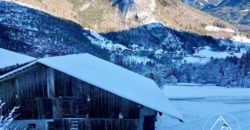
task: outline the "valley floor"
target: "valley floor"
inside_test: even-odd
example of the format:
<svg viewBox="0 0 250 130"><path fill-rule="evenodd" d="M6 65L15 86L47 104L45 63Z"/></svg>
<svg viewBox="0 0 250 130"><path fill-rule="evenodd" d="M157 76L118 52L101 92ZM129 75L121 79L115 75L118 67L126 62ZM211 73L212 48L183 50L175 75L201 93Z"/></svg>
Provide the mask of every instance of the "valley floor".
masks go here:
<svg viewBox="0 0 250 130"><path fill-rule="evenodd" d="M185 84L179 84L175 86L165 86L164 90L171 100L173 105L179 110L184 117L185 122L181 123L178 121L167 116L159 116L156 124L157 130L205 130L206 123L212 118L218 115L223 115L228 124L234 127L239 124L241 130L250 130L250 89L225 88L217 87L212 85L208 85L204 86L205 85ZM225 117L228 115L230 117ZM212 119L215 121L217 119Z"/></svg>

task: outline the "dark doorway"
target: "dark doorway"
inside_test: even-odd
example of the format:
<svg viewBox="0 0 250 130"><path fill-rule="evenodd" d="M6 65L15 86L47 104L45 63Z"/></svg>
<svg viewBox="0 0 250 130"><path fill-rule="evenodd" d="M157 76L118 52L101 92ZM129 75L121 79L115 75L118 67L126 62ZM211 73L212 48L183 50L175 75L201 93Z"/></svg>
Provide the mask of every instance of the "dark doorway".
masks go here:
<svg viewBox="0 0 250 130"><path fill-rule="evenodd" d="M155 130L155 126L156 116L154 115L150 116L144 116L143 130Z"/></svg>

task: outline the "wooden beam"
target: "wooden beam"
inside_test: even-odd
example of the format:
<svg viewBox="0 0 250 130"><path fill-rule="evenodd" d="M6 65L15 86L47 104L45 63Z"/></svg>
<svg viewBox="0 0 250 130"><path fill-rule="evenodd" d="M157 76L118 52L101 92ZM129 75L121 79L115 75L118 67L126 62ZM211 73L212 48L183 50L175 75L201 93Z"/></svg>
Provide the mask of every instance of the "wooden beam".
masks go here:
<svg viewBox="0 0 250 130"><path fill-rule="evenodd" d="M56 119L54 118L59 118L60 116L60 114L58 110L59 109L58 107L58 103L56 102L55 87L55 70L51 68L48 68L47 71L47 94L48 98L52 99L52 106L53 118Z"/></svg>
<svg viewBox="0 0 250 130"><path fill-rule="evenodd" d="M15 79L15 83L16 95L17 96L19 97L21 92L20 85L19 84L19 80L17 79Z"/></svg>
<svg viewBox="0 0 250 130"><path fill-rule="evenodd" d="M48 68L47 71L47 92L48 98L55 98L55 79L54 81L55 77L54 70L50 68Z"/></svg>

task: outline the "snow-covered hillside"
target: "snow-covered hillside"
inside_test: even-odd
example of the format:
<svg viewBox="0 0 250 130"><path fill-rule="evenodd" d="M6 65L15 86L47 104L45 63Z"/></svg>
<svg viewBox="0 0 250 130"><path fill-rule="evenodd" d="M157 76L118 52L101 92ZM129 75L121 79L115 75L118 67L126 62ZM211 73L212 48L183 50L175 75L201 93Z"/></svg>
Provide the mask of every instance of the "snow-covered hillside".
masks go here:
<svg viewBox="0 0 250 130"><path fill-rule="evenodd" d="M201 64L208 63L210 60L215 58L220 59L225 59L227 57L231 57L235 56L239 58L241 58L242 55L247 52L247 49L243 49L236 51L214 51L209 47L203 47L205 48L197 49L197 51L195 53L190 56L185 57L183 60L183 62L188 63L197 63Z"/></svg>
<svg viewBox="0 0 250 130"><path fill-rule="evenodd" d="M106 49L110 51L123 51L128 49L128 48L120 44L116 44L109 40L105 38L99 34L91 30L90 29L90 33L88 34L84 32L83 34L90 40L92 44L99 46L101 48Z"/></svg>
<svg viewBox="0 0 250 130"><path fill-rule="evenodd" d="M107 55L103 55L107 52L91 44L87 37L83 35L83 32L87 32L87 30L83 30L81 26L71 21L64 20L37 10L20 5L12 2L0 1L0 31L1 35L0 40L0 47L18 52L20 52L36 57L40 57L58 55L72 54L74 53L89 52L104 58ZM100 52L104 53L101 56Z"/></svg>
<svg viewBox="0 0 250 130"><path fill-rule="evenodd" d="M74 22L65 20L34 9L29 8L13 3L0 1L0 34L0 47L17 52L30 55L34 57L40 57L72 54L85 53L89 53L124 67L153 79L160 85L170 81L169 79L173 79L178 82L187 82L210 83L219 84L221 79L230 76L223 73L225 67L234 66L232 71L241 72L240 64L236 65L226 58L236 56L237 59L233 59L234 63L239 63L242 55L249 49L249 46L228 40L215 39L209 36L204 36L188 32L179 31L166 26L159 22L147 24L140 26L119 31L106 32L99 34L89 29L84 28ZM203 66L208 66L214 68L223 68L215 70L214 74L225 74L214 77L209 77L203 76L206 70ZM242 82L240 78L236 81L230 81L220 84L224 86L234 84L240 86L239 84L249 84L247 78ZM146 9L154 9L154 2ZM197 63L203 63L199 66L192 66ZM188 72L194 69L194 73L189 74ZM216 64L211 65L212 61L217 61ZM228 66L221 66L223 62ZM138 0L135 4L141 3ZM235 74L231 77L237 77ZM183 67L184 64L188 67Z"/></svg>

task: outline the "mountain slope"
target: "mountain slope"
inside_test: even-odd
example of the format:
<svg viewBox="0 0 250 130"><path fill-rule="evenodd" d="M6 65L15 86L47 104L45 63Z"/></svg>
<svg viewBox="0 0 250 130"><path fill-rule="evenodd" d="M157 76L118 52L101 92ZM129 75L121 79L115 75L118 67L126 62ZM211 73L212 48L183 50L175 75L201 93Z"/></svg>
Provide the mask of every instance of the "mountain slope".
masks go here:
<svg viewBox="0 0 250 130"><path fill-rule="evenodd" d="M196 8L201 9L209 5L216 6L222 2L224 0L182 0L183 2Z"/></svg>
<svg viewBox="0 0 250 130"><path fill-rule="evenodd" d="M200 0L181 0L185 3L202 10L212 15L222 19L234 25L240 30L244 32L250 32L250 1L248 0L206 0L208 1Z"/></svg>
<svg viewBox="0 0 250 130"><path fill-rule="evenodd" d="M216 39L210 36L204 36L188 32L180 31L167 27L161 23L150 23L132 28L119 31L107 32L99 34L91 30L83 29L80 25L70 21L50 15L34 9L25 7L15 3L0 1L0 48L3 48L37 57L43 57L55 55L60 55L84 53L89 53L107 60L153 79L160 85L165 83L180 82L212 83L225 86L230 85L236 86L240 84L247 84L244 86L250 86L248 82L250 78L247 74L249 70L249 53L240 58L250 47L245 43ZM224 54L222 56L217 54Z"/></svg>
<svg viewBox="0 0 250 130"><path fill-rule="evenodd" d="M174 0L112 0L59 0L61 1L53 0L41 0L37 1L29 0L15 0L13 1L24 3L40 9L49 13L63 18L72 20L77 22L84 27L90 28L98 32L103 33L113 31L120 31L122 30L140 26L149 23L155 22L157 21L172 28L182 31L186 31L204 35L209 35L223 37L228 37L232 36L232 33L225 32L219 35L214 32L208 31L204 29L208 25L224 25L224 27L232 29L237 31L234 27L202 12L185 5L178 1Z"/></svg>
<svg viewBox="0 0 250 130"><path fill-rule="evenodd" d="M42 57L46 55L62 55L76 53L85 52L89 52L98 55L102 50L92 45L88 38L84 37L83 33L84 31L81 26L70 21L65 20L54 17L45 13L40 12L35 10L23 7L19 5L7 2L1 1L0 2L0 43L1 43L0 47L24 53L36 57ZM104 53L100 55L101 57Z"/></svg>

